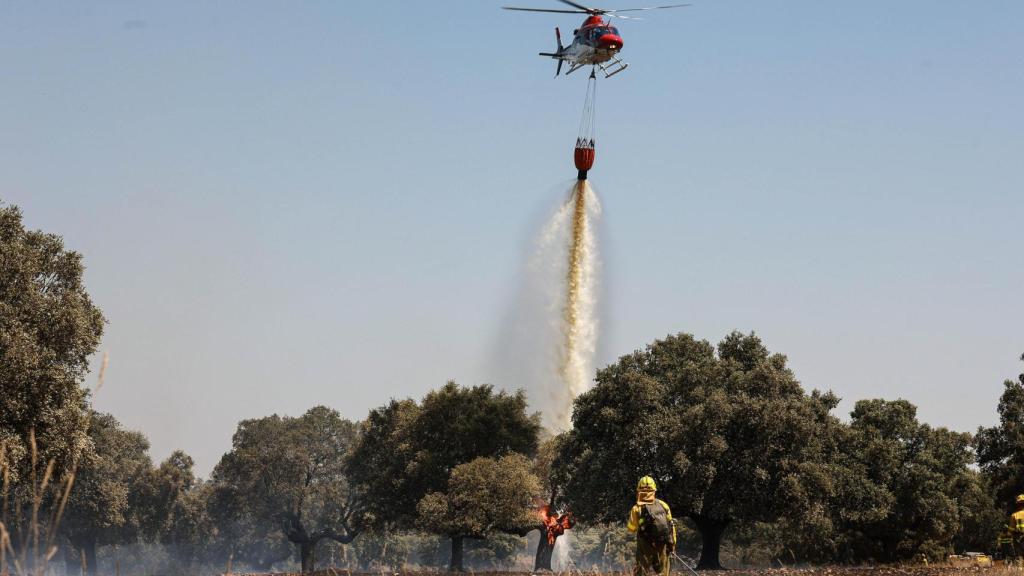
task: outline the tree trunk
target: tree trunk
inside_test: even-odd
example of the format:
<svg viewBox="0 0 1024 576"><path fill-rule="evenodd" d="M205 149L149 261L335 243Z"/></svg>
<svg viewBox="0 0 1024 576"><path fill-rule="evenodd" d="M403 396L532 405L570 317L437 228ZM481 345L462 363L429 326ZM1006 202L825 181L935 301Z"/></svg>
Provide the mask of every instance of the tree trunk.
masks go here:
<svg viewBox="0 0 1024 576"><path fill-rule="evenodd" d="M96 541L94 538L90 538L82 542L82 549L84 553L88 576L96 576L97 572L97 560Z"/></svg>
<svg viewBox="0 0 1024 576"><path fill-rule="evenodd" d="M722 536L729 521L714 519L699 515L692 517L702 538L702 546L697 569L708 570L723 570L719 556Z"/></svg>
<svg viewBox="0 0 1024 576"><path fill-rule="evenodd" d="M454 572L464 572L463 561L464 537L460 535L453 535L451 538L451 551L449 571Z"/></svg>
<svg viewBox="0 0 1024 576"><path fill-rule="evenodd" d="M548 542L546 530L541 529L535 557L534 571L552 571L552 559L554 544L549 544Z"/></svg>
<svg viewBox="0 0 1024 576"><path fill-rule="evenodd" d="M311 539L307 539L299 543L300 547L301 567L302 573L312 573L315 569L315 548L318 541Z"/></svg>

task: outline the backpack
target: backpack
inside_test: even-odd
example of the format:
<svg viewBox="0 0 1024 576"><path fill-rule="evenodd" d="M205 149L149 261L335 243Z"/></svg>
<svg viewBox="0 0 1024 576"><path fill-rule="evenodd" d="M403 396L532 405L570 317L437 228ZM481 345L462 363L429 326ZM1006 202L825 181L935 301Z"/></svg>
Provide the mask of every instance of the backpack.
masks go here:
<svg viewBox="0 0 1024 576"><path fill-rule="evenodd" d="M653 503L641 505L641 514L640 535L646 540L656 545L673 545L673 523L669 519L665 508L658 500Z"/></svg>

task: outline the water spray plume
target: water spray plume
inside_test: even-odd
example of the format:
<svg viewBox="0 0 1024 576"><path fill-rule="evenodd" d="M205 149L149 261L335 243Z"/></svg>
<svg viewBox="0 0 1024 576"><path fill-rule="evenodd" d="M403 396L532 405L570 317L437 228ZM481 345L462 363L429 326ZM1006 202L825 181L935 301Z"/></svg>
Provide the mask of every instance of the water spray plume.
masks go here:
<svg viewBox="0 0 1024 576"><path fill-rule="evenodd" d="M556 406L554 426L559 429L567 429L571 424L572 401L589 387L597 336L597 320L595 314L597 275L597 247L590 219L598 214L599 208L596 197L587 180L588 172L593 166L595 158L596 116L596 77L592 70L587 86L587 91L573 158L578 172L567 207L571 205L571 214L564 296L562 308L561 343L558 372L563 391Z"/></svg>
<svg viewBox="0 0 1024 576"><path fill-rule="evenodd" d="M523 275L524 281L508 324L510 330L497 357L508 381L524 383L528 389L531 405L541 412L544 426L557 433L570 427L572 403L576 396L587 389L593 376L593 360L598 332L596 309L600 266L597 247L596 221L600 216L600 206L592 189L586 183L577 181L567 192L567 199L556 206L539 230Z"/></svg>
<svg viewBox="0 0 1024 576"><path fill-rule="evenodd" d="M562 395L563 404L558 407L559 428L568 428L571 421L572 401L589 387L598 329L595 313L597 278L596 243L590 220L589 206L597 207L596 197L586 180L579 180L574 186L571 202L573 208L572 216L562 327L563 338L559 370L559 375L567 393Z"/></svg>
<svg viewBox="0 0 1024 576"><path fill-rule="evenodd" d="M545 426L555 431L567 430L571 425L572 404L576 397L587 390L592 379L598 331L596 304L598 293L599 263L595 223L600 214L600 204L586 177L595 160L595 115L596 79L592 76L588 82L586 99L573 154L577 176L566 201L560 204L545 224L535 244L535 252L528 262L526 280L514 318L515 335L502 348L502 358L514 359L508 366L509 380L522 382L530 388L532 402L541 410ZM523 357L537 360L523 362Z"/></svg>

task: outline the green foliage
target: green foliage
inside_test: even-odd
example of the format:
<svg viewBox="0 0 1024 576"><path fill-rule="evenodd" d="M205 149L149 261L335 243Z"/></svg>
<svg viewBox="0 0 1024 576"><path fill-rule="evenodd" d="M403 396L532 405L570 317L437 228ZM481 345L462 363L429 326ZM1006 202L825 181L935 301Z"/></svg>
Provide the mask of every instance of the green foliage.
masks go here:
<svg viewBox="0 0 1024 576"><path fill-rule="evenodd" d="M191 458L179 451L153 468L144 435L124 430L113 416L90 412L82 382L103 331L104 319L84 289L82 258L55 235L25 230L19 209L0 205L0 464L12 482L2 515L24 520L30 485L30 436L34 434L38 451L36 473L54 461L54 487L74 469L77 477L58 534L87 556L89 572L96 572L99 547L107 557L149 559L148 572L185 574L232 561L262 571L301 560L303 570L312 570L315 555L336 565L371 570L440 563L450 554L451 567L509 568L528 553L523 535L536 525L536 499L568 504L582 525L572 531L576 567L605 571L626 568L633 556L633 537L622 527L639 476L652 475L680 523L680 550L691 555L700 551L702 567L718 567L720 557L745 566L803 562L889 562L989 548L1024 480L1024 374L1006 382L998 405L999 425L979 429L977 437L919 423L914 405L904 400L861 400L845 425L830 414L839 401L832 393L805 393L781 354L771 354L756 336L731 333L716 346L686 334L666 337L598 372L596 386L576 400L572 431L540 441L539 417L527 414L524 393L495 392L491 386L459 387L453 381L417 401L395 400L371 412L363 425L352 424L330 408L315 407L299 418L273 416L240 422L231 446L206 484L195 477ZM54 499L47 494L42 517L52 515ZM346 545L367 527L374 531L351 547ZM449 542L412 528L449 536ZM76 552L65 555L76 572Z"/></svg>
<svg viewBox="0 0 1024 576"><path fill-rule="evenodd" d="M193 488L197 481L192 470L194 463L191 457L181 451L175 451L157 467L153 469L137 484L131 496L133 509L138 511L140 528L144 541L165 543L173 542L180 528L174 525L179 520L175 512L182 508L182 502Z"/></svg>
<svg viewBox="0 0 1024 576"><path fill-rule="evenodd" d="M567 479L559 476L561 469L555 465L563 446L566 436L564 432L557 435L552 435L544 429L536 456L533 460L534 465L533 472L541 483L541 494L546 503L557 509L561 495L561 491Z"/></svg>
<svg viewBox="0 0 1024 576"><path fill-rule="evenodd" d="M211 482L206 485L209 492L206 502L206 512L215 531L211 536L209 555L222 565L230 558L235 566L241 569L248 567L257 572L270 572L275 564L288 560L294 556L294 545L285 538L276 524L268 524L262 519L244 512L246 503L238 501L246 496L231 487Z"/></svg>
<svg viewBox="0 0 1024 576"><path fill-rule="evenodd" d="M992 551L999 532L1006 523L1007 518L996 504L992 490L983 474L973 469L968 469L957 481L952 489L956 497L959 510L959 529L953 540L953 550L958 553L970 551Z"/></svg>
<svg viewBox="0 0 1024 576"><path fill-rule="evenodd" d="M527 416L525 394L521 391L511 395L504 392L495 393L490 385L463 388L450 381L445 386L426 395L419 405L412 400L396 401L372 411L363 426L361 438L349 461L349 475L365 496L368 524L385 531L416 526L418 511L424 515L420 523L440 532L449 531L452 541L450 569L462 570L464 529L494 530L494 521L505 518L478 516L474 518L481 524L456 526L458 521L451 515L468 503L460 487L486 481L488 470L488 463L477 463L462 472L452 493L449 483L453 470L480 458L500 458L514 454L533 456L538 449L539 415ZM532 475L531 497L535 497L540 485Z"/></svg>
<svg viewBox="0 0 1024 576"><path fill-rule="evenodd" d="M783 540L792 534L786 531L791 528L784 521L773 523L765 523L761 522L738 524L731 529L727 539L723 542L722 551L723 560L730 564L747 567L766 567L783 564L787 561L795 562L791 549L784 547Z"/></svg>
<svg viewBox="0 0 1024 576"><path fill-rule="evenodd" d="M970 487L974 479L968 467L974 460L971 434L952 432L943 428L934 429L917 421L915 406L904 400L889 401L876 399L858 401L851 415L850 429L842 445L842 463L847 472L845 484L840 491L844 498L839 504L839 513L843 518L844 532L839 543L843 556L857 560L893 561L912 558L922 554L933 559L942 557L951 550L952 540L960 530L963 491Z"/></svg>
<svg viewBox="0 0 1024 576"><path fill-rule="evenodd" d="M832 394L804 394L781 355L770 354L756 337L733 333L714 348L687 335L669 336L599 372L597 387L577 399L573 431L567 436L559 463L573 511L587 521L606 522L618 520L632 501L636 478L649 473L659 482L659 496L671 504L677 517L687 515L702 534L701 564L712 568L716 563L706 558L709 548L717 560L717 539L726 526L734 526L725 553L741 562L763 563L774 554L782 561L896 561L922 556L941 558L956 546L988 548L982 544L992 537L995 517L984 478L970 468L974 460L971 435L919 424L914 406L907 401L864 400L857 403L848 426L829 415L838 401ZM1000 414L1024 414L1024 390L1009 383Z"/></svg>
<svg viewBox="0 0 1024 576"><path fill-rule="evenodd" d="M279 529L281 534L300 548L304 572L312 569L313 553L318 542L326 538L342 543L349 543L360 530L362 508L359 496L351 487L345 472L345 463L359 432L356 425L341 418L336 411L323 407L314 407L299 418L273 416L241 422L233 438L233 449L223 456L212 474L220 498L232 503L236 518L252 525ZM243 554L250 544L243 542L236 551ZM266 534L252 536L262 540Z"/></svg>
<svg viewBox="0 0 1024 576"><path fill-rule="evenodd" d="M28 467L30 432L34 430L41 462L55 461L58 478L79 457L88 445L85 405L86 391L80 386L88 368L88 358L96 350L102 333L104 320L100 310L93 305L82 284L83 264L79 253L66 250L59 236L24 229L20 210L14 207L0 205L0 390L0 446L0 467L6 466L15 487L21 483Z"/></svg>
<svg viewBox="0 0 1024 576"><path fill-rule="evenodd" d="M463 388L450 381L443 387L427 394L419 405L411 400L393 401L388 405L371 411L363 427L363 433L350 461L349 475L364 494L371 524L382 529L414 526L418 504L427 494L446 491L450 474L455 467L481 457L497 458L514 452L530 456L537 452L537 440L540 428L538 415L527 416L525 395L521 392L515 394L497 393L488 385Z"/></svg>
<svg viewBox="0 0 1024 576"><path fill-rule="evenodd" d="M155 468L145 453L148 442L140 433L123 431L114 419L106 415L96 415L89 433L96 439L96 453L83 460L60 531L74 545L65 549L66 573L79 573L80 555L84 554L88 571L93 574L106 563L103 573L132 565L140 572L175 575L195 573L195 569L208 559L209 543L217 538L217 530L206 514L207 486L194 477L192 458L178 450ZM104 506L111 506L108 510L99 510Z"/></svg>
<svg viewBox="0 0 1024 576"><path fill-rule="evenodd" d="M997 410L999 417L999 425L988 428L980 428L977 435L978 464L1007 513L1012 510L1014 499L1017 494L1024 493L1024 374L1020 374L1016 380L1004 380L1004 390L999 400ZM1024 354L1020 359L1024 362Z"/></svg>
<svg viewBox="0 0 1024 576"><path fill-rule="evenodd" d="M454 536L458 535L477 538L488 538L496 532L524 533L538 524L534 508L541 485L531 469L533 464L521 454L509 454L498 459L479 458L454 468L449 479L447 491L428 494L418 504L419 525L426 531Z"/></svg>
<svg viewBox="0 0 1024 576"><path fill-rule="evenodd" d="M175 501L161 540L177 561L177 565L183 573L194 573L194 566L201 565L208 558L211 539L216 538L216 527L212 524L207 512L207 501L211 491L206 483L197 482L189 489L181 494Z"/></svg>
<svg viewBox="0 0 1024 576"><path fill-rule="evenodd" d="M372 410L361 427L361 434L349 460L347 472L351 481L363 495L366 506L368 524L383 531L389 531L397 524L411 526L415 519L415 507L418 501L426 492L424 488L416 485L405 473L415 454L415 440L412 436L412 429L420 410L418 405L412 400L392 400L388 405Z"/></svg>
<svg viewBox="0 0 1024 576"><path fill-rule="evenodd" d="M96 545L128 544L137 539L141 528L143 511L133 506L129 496L146 478L152 466L148 453L149 442L141 432L123 430L117 420L109 414L93 413L89 421L88 432L93 448L80 460L75 480L59 530L75 548L85 553L90 573L95 573Z"/></svg>
<svg viewBox="0 0 1024 576"><path fill-rule="evenodd" d="M576 400L573 418L574 428L567 436L559 463L567 480L566 493L573 512L589 522L620 522L634 501L637 478L651 474L659 483L659 497L671 504L675 516L690 516L704 538L701 565L712 568L718 566L717 548L724 528L734 522L771 522L783 516L802 515L831 488L827 462L837 421L829 413L839 400L831 394L805 394L781 354L770 354L756 336L731 333L716 348L687 334L668 336L598 372L596 386Z"/></svg>

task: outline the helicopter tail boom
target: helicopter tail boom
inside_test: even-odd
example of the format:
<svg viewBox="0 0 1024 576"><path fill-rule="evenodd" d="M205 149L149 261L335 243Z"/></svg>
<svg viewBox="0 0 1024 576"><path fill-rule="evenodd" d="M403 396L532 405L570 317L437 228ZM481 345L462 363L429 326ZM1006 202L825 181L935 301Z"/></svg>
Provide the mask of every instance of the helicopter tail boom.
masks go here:
<svg viewBox="0 0 1024 576"><path fill-rule="evenodd" d="M556 71L556 78L561 72L562 66L565 60L563 54L565 49L562 43L560 31L557 26L555 29L556 34L557 50L555 53L546 53L542 52L538 54L542 56L554 58L558 60L558 63Z"/></svg>

